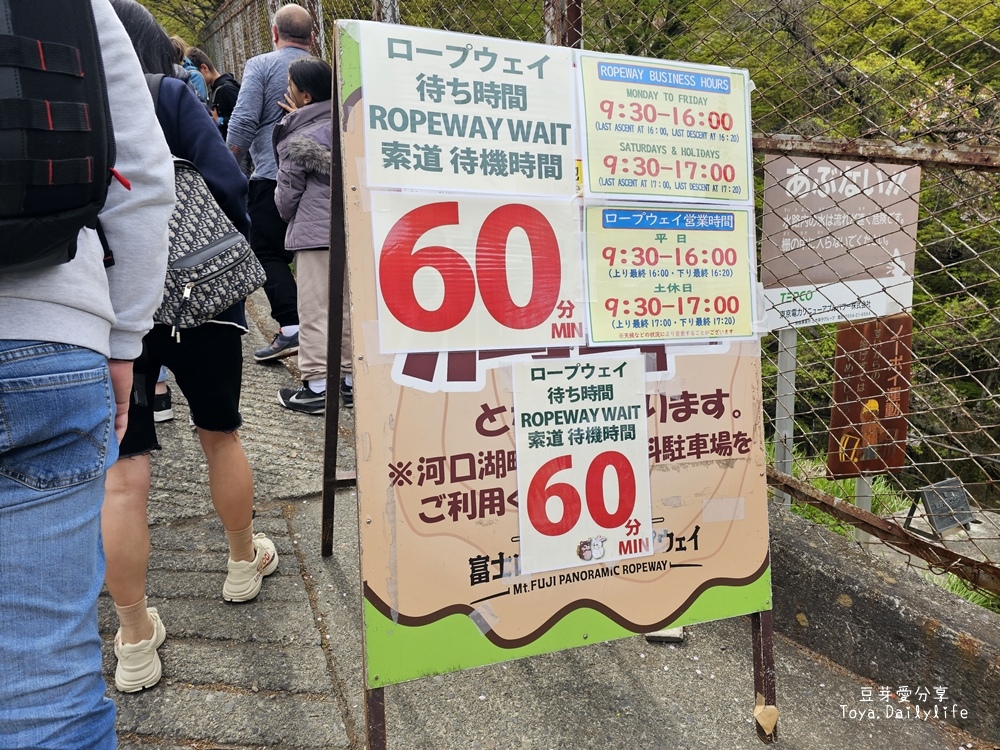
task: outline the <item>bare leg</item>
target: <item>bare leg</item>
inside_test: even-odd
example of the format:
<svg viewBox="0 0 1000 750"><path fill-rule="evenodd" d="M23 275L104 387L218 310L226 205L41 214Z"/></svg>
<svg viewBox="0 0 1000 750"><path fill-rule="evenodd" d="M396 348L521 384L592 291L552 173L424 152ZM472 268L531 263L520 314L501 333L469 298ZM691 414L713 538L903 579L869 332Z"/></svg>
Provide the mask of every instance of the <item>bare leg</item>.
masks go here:
<svg viewBox="0 0 1000 750"><path fill-rule="evenodd" d="M227 433L209 431L198 428L197 432L208 462L210 493L214 507L226 531L236 531L248 528L252 523L254 489L252 473L237 432ZM231 554L234 560L253 560L252 546L249 554Z"/></svg>
<svg viewBox="0 0 1000 750"><path fill-rule="evenodd" d="M154 391L156 395L165 395L168 391L167 380L168 372L165 367L161 367Z"/></svg>
<svg viewBox="0 0 1000 750"><path fill-rule="evenodd" d="M117 607L125 607L135 604L145 597L146 577L150 551L150 540L147 519L147 504L150 485L150 458L148 454L118 460L107 472L105 486L105 498L101 515L102 533L106 562L106 586ZM146 626L126 633L123 622L122 642L133 643L149 638L152 632L152 623L147 620Z"/></svg>

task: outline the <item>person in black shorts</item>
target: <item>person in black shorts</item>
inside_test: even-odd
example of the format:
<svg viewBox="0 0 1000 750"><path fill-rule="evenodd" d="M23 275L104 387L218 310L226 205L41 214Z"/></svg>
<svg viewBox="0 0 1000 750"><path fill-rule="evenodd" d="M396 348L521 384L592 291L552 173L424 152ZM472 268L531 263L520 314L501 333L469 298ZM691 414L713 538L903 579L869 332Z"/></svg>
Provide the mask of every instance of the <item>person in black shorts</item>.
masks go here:
<svg viewBox="0 0 1000 750"><path fill-rule="evenodd" d="M146 607L145 585L150 546L146 512L150 483L150 452L159 448L153 416L155 384L161 364L169 367L191 408L191 414L208 466L210 496L225 530L229 548L228 573L221 592L226 601L247 602L259 594L263 578L276 570L278 560L274 545L264 534L254 532L252 520L254 489L252 472L239 439L242 362L241 337L247 327L243 300L204 324L172 334L171 327L157 323L143 340L143 351L133 365L134 387L128 425L120 446L118 461L108 470L101 526L107 563L105 581L121 623L113 648L118 661L114 681L120 692L135 692L156 684L163 672L157 650L165 639L165 629L156 609ZM247 182L223 141L208 112L190 88L174 77L160 79L156 107L157 117L171 152L197 166L217 202L240 232L248 233ZM147 74L171 74L172 45L149 11L133 0L111 0Z"/></svg>

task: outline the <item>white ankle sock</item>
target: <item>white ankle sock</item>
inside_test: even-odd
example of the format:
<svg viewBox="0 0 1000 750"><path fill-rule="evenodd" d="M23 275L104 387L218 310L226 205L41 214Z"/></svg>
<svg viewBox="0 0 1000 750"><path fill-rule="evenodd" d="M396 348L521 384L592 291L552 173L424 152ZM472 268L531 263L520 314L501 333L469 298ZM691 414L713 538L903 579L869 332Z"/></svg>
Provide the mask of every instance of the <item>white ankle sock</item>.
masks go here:
<svg viewBox="0 0 1000 750"><path fill-rule="evenodd" d="M327 381L325 377L321 379L316 379L307 381L307 386L310 391L317 394L325 393Z"/></svg>
<svg viewBox="0 0 1000 750"><path fill-rule="evenodd" d="M129 644L137 643L152 637L154 628L147 612L147 600L144 596L141 600L131 605L119 607L116 603L115 607L121 625L122 637L122 643Z"/></svg>
<svg viewBox="0 0 1000 750"><path fill-rule="evenodd" d="M253 539L253 523L243 530L225 530L225 532L230 549L230 558L234 560L253 560L255 555Z"/></svg>
<svg viewBox="0 0 1000 750"><path fill-rule="evenodd" d="M280 329L281 334L286 337L291 337L295 335L299 332L300 327L297 323L296 325L281 326Z"/></svg>

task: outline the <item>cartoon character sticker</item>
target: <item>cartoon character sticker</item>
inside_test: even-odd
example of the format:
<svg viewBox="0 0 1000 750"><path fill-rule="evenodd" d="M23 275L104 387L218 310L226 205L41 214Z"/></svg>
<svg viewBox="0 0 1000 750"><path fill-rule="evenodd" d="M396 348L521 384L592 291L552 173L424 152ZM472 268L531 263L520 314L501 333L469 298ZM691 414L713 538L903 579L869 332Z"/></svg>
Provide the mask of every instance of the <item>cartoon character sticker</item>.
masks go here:
<svg viewBox="0 0 1000 750"><path fill-rule="evenodd" d="M577 555L581 560L588 561L601 559L605 553L604 544L608 539L603 536L597 536L580 541L577 546Z"/></svg>
<svg viewBox="0 0 1000 750"><path fill-rule="evenodd" d="M592 558L595 560L601 559L605 555L604 544L607 540L607 538L603 536L597 536L592 538L591 539L591 548Z"/></svg>

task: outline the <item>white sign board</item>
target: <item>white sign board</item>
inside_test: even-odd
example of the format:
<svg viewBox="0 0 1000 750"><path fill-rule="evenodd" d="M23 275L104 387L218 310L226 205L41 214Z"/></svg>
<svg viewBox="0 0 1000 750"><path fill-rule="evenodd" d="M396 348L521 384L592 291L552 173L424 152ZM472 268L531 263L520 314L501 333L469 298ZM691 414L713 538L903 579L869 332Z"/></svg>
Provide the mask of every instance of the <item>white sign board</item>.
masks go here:
<svg viewBox="0 0 1000 750"><path fill-rule="evenodd" d="M646 539L652 529L647 446L644 357L636 352L626 352L618 356L517 362L514 366L514 389L519 502L521 570L530 573L588 565L600 561L610 562L651 553L641 544L628 544Z"/></svg>

